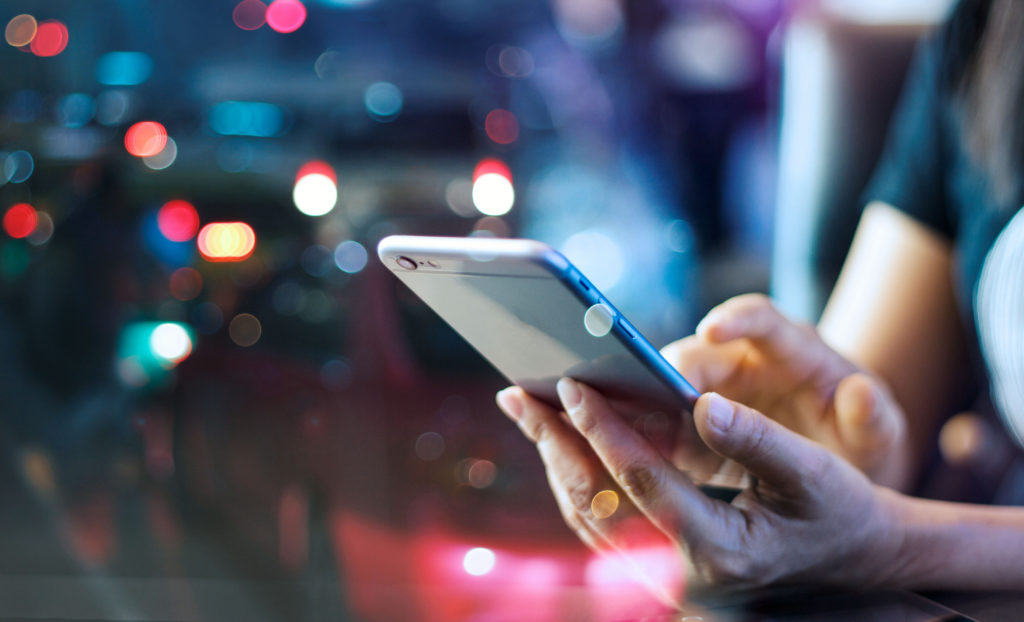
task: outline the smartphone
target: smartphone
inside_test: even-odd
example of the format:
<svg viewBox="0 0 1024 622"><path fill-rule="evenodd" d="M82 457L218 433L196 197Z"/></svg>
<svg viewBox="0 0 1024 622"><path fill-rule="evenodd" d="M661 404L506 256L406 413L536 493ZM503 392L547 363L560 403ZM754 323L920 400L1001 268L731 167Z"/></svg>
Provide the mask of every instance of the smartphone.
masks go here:
<svg viewBox="0 0 1024 622"><path fill-rule="evenodd" d="M635 400L670 411L690 411L699 394L609 301L560 253L541 242L518 239L389 236L379 243L378 254L387 267L511 382L553 406L559 406L555 385L565 375L594 387L610 398Z"/></svg>
<svg viewBox="0 0 1024 622"><path fill-rule="evenodd" d="M634 418L634 424L646 428L649 421L666 421L674 428L662 438L664 448L673 448L673 462L683 467L708 495L729 500L750 481L733 462L726 465L700 442L690 415L699 393L567 258L547 245L533 240L518 239L388 236L378 244L378 257L392 272L511 382L548 404L560 408L555 386L559 379L567 376L592 386Z"/></svg>

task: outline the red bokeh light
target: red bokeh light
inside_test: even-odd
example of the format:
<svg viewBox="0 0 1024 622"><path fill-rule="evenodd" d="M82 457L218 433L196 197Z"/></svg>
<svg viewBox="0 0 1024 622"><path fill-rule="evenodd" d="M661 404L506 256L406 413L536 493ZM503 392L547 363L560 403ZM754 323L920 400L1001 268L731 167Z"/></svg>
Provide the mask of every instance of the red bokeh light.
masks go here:
<svg viewBox="0 0 1024 622"><path fill-rule="evenodd" d="M186 201L180 200L172 200L163 205L158 212L157 218L159 230L168 239L175 242L184 242L193 238L199 227L199 217L195 207Z"/></svg>
<svg viewBox="0 0 1024 622"><path fill-rule="evenodd" d="M31 41L30 48L35 55L42 57L50 57L58 55L65 49L69 41L69 33L67 27L61 22L57 20L47 20L39 24L35 36Z"/></svg>
<svg viewBox="0 0 1024 622"><path fill-rule="evenodd" d="M8 209L3 218L3 229L13 238L24 238L30 235L34 230L38 223L38 214L34 207L26 203L21 203L15 205Z"/></svg>
<svg viewBox="0 0 1024 622"><path fill-rule="evenodd" d="M491 173L495 173L507 178L511 183L512 179L511 171L505 163L495 158L487 158L480 161L474 170L473 177L474 182L482 176Z"/></svg>
<svg viewBox="0 0 1024 622"><path fill-rule="evenodd" d="M269 5L266 11L266 23L274 30L281 33L289 33L293 32L302 26L306 19L307 14L305 6L298 0L276 0Z"/></svg>
<svg viewBox="0 0 1024 622"><path fill-rule="evenodd" d="M242 0L233 10L232 17L235 25L244 30L250 31L260 29L266 22L267 6L259 0Z"/></svg>
<svg viewBox="0 0 1024 622"><path fill-rule="evenodd" d="M519 133L519 127L518 120L512 112L502 109L496 109L487 114L485 121L485 129L488 136L492 141L501 144L509 144L517 140Z"/></svg>
<svg viewBox="0 0 1024 622"><path fill-rule="evenodd" d="M337 185L337 177L333 168L327 162L316 160L305 163L298 171L295 178L296 182L307 175L318 174L328 177L333 182Z"/></svg>
<svg viewBox="0 0 1024 622"><path fill-rule="evenodd" d="M167 143L167 132L164 126L158 122L144 121L132 125L125 134L125 146L129 153L138 157L147 157L156 155L162 151Z"/></svg>

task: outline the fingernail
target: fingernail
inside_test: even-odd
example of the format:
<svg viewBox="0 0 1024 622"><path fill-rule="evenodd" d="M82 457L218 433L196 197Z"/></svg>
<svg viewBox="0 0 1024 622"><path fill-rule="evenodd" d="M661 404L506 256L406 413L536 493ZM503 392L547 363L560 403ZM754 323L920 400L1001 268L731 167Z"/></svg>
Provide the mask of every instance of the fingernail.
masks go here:
<svg viewBox="0 0 1024 622"><path fill-rule="evenodd" d="M720 431L727 431L733 423L735 412L734 406L727 399L716 393L713 392L708 394L708 419L710 424Z"/></svg>
<svg viewBox="0 0 1024 622"><path fill-rule="evenodd" d="M498 405L504 412L508 416L516 422L521 418L523 407L522 401L513 387L509 387L497 393L496 397L496 401Z"/></svg>
<svg viewBox="0 0 1024 622"><path fill-rule="evenodd" d="M562 378L557 383L556 388L559 398L563 405L568 410L572 410L579 406L582 400L582 395L578 385L575 381L569 378Z"/></svg>

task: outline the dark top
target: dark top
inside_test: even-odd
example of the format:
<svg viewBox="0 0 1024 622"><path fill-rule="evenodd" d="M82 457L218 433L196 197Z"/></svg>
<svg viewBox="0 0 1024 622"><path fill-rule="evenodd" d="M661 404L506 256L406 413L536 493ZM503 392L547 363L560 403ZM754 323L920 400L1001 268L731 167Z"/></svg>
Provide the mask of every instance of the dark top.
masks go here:
<svg viewBox="0 0 1024 622"><path fill-rule="evenodd" d="M954 281L964 318L972 318L977 341L991 385L993 402L1017 440L1024 447L1024 212L1020 195L1008 201L996 200L984 171L972 161L963 136L964 117L959 86L965 68L979 42L981 27L987 14L988 2L960 2L948 21L920 44L893 122L884 155L867 192L866 199L883 201L899 209L950 240L954 246L956 271Z"/></svg>

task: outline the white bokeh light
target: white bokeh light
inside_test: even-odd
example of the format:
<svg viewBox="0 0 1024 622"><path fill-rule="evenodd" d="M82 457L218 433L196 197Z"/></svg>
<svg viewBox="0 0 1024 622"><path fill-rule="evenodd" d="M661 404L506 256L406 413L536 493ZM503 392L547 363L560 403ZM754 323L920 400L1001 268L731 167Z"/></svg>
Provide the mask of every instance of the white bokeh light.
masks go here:
<svg viewBox="0 0 1024 622"><path fill-rule="evenodd" d="M186 330L179 323L167 322L157 326L150 335L150 348L156 357L172 364L176 364L185 359L192 351L192 341Z"/></svg>
<svg viewBox="0 0 1024 622"><path fill-rule="evenodd" d="M496 564L496 555L492 550L485 548L479 547L469 550L465 555L463 561L463 568L469 574L475 576L482 576L491 572L494 568Z"/></svg>
<svg viewBox="0 0 1024 622"><path fill-rule="evenodd" d="M479 177L473 184L472 195L473 205L483 214L491 216L501 216L506 214L511 210L515 200L515 195L512 183L503 175L496 173L487 173Z"/></svg>
<svg viewBox="0 0 1024 622"><path fill-rule="evenodd" d="M605 234L592 230L588 230L572 235L563 245L561 250L565 256L585 274L586 274L598 289L606 291L614 287L621 279L625 265L623 254L618 244Z"/></svg>
<svg viewBox="0 0 1024 622"><path fill-rule="evenodd" d="M317 173L310 173L297 180L293 192L293 200L298 210L304 214L311 216L323 216L334 209L338 196L337 184L328 176Z"/></svg>

